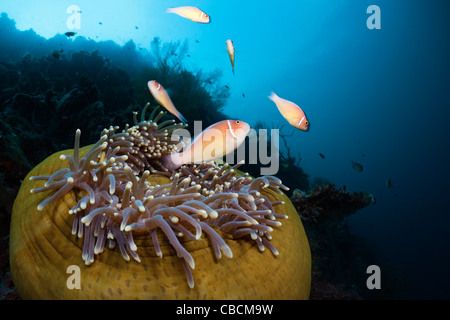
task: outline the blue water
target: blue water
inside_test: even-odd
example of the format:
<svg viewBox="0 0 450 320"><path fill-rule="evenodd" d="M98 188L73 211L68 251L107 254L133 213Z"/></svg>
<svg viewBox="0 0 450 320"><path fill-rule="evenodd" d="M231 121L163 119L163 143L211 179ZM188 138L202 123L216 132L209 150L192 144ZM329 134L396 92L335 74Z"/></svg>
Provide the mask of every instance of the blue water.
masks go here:
<svg viewBox="0 0 450 320"><path fill-rule="evenodd" d="M377 202L349 218L350 229L374 245L383 257L373 263L382 267L391 263L401 272L408 284L408 298L431 299L449 299L450 266L448 229L450 225L449 209L450 85L450 22L448 18L449 2L444 0L425 1L401 0L356 0L236 1L190 1L211 16L211 24L198 24L165 11L168 6L190 5L183 1L59 1L3 0L0 9L15 21L19 30L33 29L36 34L48 39L68 31L76 31L78 36L100 41L112 40L122 46L131 39L144 52L150 49L150 42L156 35L166 42L187 40L190 57L183 62L189 70L222 71L221 81L230 87L231 94L222 111L230 117L254 124L260 119L273 128L285 125L282 132L289 134L293 131L267 96L274 91L280 96L296 103L304 110L311 124L309 132L296 131L288 139L292 155L301 154L301 166L309 176L325 178L339 186L345 185L350 190L365 190L375 195ZM371 4L381 8L381 29L368 29L366 22L370 15L365 11ZM67 7L74 4L80 7L80 29L70 30L67 26ZM226 39L233 39L236 51L235 76L233 76L225 43ZM352 169L352 160L362 164L365 169L360 173ZM15 43L1 44L0 52ZM386 188L386 179L391 179L393 188ZM29 53L39 49L29 46Z"/></svg>

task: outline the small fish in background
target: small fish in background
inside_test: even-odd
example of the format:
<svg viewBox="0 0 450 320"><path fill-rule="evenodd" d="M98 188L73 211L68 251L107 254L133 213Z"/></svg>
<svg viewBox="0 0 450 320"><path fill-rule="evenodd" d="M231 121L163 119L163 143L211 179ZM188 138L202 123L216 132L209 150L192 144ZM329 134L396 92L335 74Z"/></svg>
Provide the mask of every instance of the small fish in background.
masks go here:
<svg viewBox="0 0 450 320"><path fill-rule="evenodd" d="M180 16L188 19L195 22L202 23L206 24L210 22L210 16L205 13L201 10L195 7L189 6L181 6L183 7L169 8L165 11L168 13L174 13Z"/></svg>
<svg viewBox="0 0 450 320"><path fill-rule="evenodd" d="M99 25L102 25L102 22L99 22Z"/></svg>
<svg viewBox="0 0 450 320"><path fill-rule="evenodd" d="M392 183L390 179L387 179L386 182L386 187L388 188L392 188Z"/></svg>
<svg viewBox="0 0 450 320"><path fill-rule="evenodd" d="M60 60L60 55L57 51L53 51L52 55L54 59L59 60Z"/></svg>
<svg viewBox="0 0 450 320"><path fill-rule="evenodd" d="M323 159L325 159L325 156L321 153L319 153L319 156Z"/></svg>
<svg viewBox="0 0 450 320"><path fill-rule="evenodd" d="M364 171L363 170L363 166L361 164L354 161L352 161L352 167L355 171L360 172Z"/></svg>
<svg viewBox="0 0 450 320"><path fill-rule="evenodd" d="M156 100L167 110L181 121L184 123L187 123L187 121L180 112L176 109L169 96L167 92L161 84L154 80L152 80L148 82L148 87L151 93L155 99Z"/></svg>
<svg viewBox="0 0 450 320"><path fill-rule="evenodd" d="M231 62L233 75L235 75L234 68L235 52L234 45L232 40L228 39L226 42L227 47L227 51L229 55L230 60Z"/></svg>
<svg viewBox="0 0 450 320"><path fill-rule="evenodd" d="M138 26L135 26L135 29L138 30L139 29Z"/></svg>
<svg viewBox="0 0 450 320"><path fill-rule="evenodd" d="M250 126L245 122L238 120L223 120L210 126L204 130L180 153L171 154L161 157L161 164L172 172L184 164L193 163L200 163L204 161L209 161L221 158L225 155L230 153L237 149L245 140L250 131Z"/></svg>
<svg viewBox="0 0 450 320"><path fill-rule="evenodd" d="M309 122L306 117L305 113L303 111L299 106L294 103L287 100L281 98L273 92L268 98L274 102L282 115L291 125L300 130L307 131L309 127Z"/></svg>
<svg viewBox="0 0 450 320"><path fill-rule="evenodd" d="M65 34L68 38L72 37L76 35L76 32L66 32Z"/></svg>
<svg viewBox="0 0 450 320"><path fill-rule="evenodd" d="M199 40L195 40L196 43L199 43Z"/></svg>
<svg viewBox="0 0 450 320"><path fill-rule="evenodd" d="M245 93L242 93L242 97L245 98L246 97Z"/></svg>

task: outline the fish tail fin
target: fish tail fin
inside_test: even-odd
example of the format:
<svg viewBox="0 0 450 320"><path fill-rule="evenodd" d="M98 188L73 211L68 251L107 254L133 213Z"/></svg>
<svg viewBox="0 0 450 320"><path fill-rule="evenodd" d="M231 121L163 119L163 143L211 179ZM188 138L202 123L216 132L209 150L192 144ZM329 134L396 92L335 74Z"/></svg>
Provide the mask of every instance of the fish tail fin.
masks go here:
<svg viewBox="0 0 450 320"><path fill-rule="evenodd" d="M179 112L178 113L178 119L184 123L188 123L188 122L184 116Z"/></svg>
<svg viewBox="0 0 450 320"><path fill-rule="evenodd" d="M269 94L268 98L273 101L276 97L279 97L276 95L277 94L272 91L270 95Z"/></svg>
<svg viewBox="0 0 450 320"><path fill-rule="evenodd" d="M184 116L176 109L174 111L170 111L170 113L183 123L187 123L188 122Z"/></svg>
<svg viewBox="0 0 450 320"><path fill-rule="evenodd" d="M169 172L173 172L177 169L183 164L181 158L178 153L174 153L176 154L168 154L161 157L160 161L162 166L168 170Z"/></svg>

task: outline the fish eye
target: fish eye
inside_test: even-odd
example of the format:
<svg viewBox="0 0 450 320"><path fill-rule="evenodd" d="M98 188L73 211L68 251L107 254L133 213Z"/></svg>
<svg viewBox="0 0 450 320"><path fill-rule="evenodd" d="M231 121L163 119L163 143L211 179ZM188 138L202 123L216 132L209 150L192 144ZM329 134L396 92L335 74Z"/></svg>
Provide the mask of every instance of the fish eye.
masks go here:
<svg viewBox="0 0 450 320"><path fill-rule="evenodd" d="M240 121L238 120L237 119L235 123L237 124L240 124Z"/></svg>
<svg viewBox="0 0 450 320"><path fill-rule="evenodd" d="M309 122L307 121L306 120L305 125L309 125Z"/></svg>

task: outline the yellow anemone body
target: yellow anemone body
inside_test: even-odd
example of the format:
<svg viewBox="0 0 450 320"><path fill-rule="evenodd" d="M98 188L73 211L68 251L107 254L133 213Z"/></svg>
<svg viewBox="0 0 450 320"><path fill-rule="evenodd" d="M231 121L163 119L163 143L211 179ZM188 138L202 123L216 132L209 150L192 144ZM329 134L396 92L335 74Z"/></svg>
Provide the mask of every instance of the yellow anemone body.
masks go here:
<svg viewBox="0 0 450 320"><path fill-rule="evenodd" d="M234 239L216 229L232 250L233 257L216 259L209 239L203 236L200 240L181 239L181 243L191 254L195 262L195 267L192 271L195 282L194 288L189 288L183 267L173 248L161 234L160 241L163 258L157 257L149 234L136 235L134 239L141 262L124 260L118 248L110 249L106 246L103 252L95 256L95 261L90 265L85 265L82 257L83 239L71 234L73 218L68 212L82 196L73 190L57 201L49 204L40 212L36 206L51 195L53 191L31 194L29 190L43 186L43 181L29 181L30 176L49 175L66 166L66 162L59 159L61 154L74 154L70 149L54 154L35 167L24 180L14 204L11 224L10 243L10 261L13 280L22 298L27 299L309 299L311 272L311 257L309 244L300 218L288 197L269 191L263 193L272 201L285 201L284 205L275 206L276 212L290 217L281 221L283 225L273 229L271 242L280 254L275 257L269 249L261 253L252 242L241 239ZM167 184L172 182L165 176L150 175L149 180L152 184ZM69 285L78 271L71 271L70 266L78 266L80 290ZM91 146L81 149L80 156L84 156Z"/></svg>

